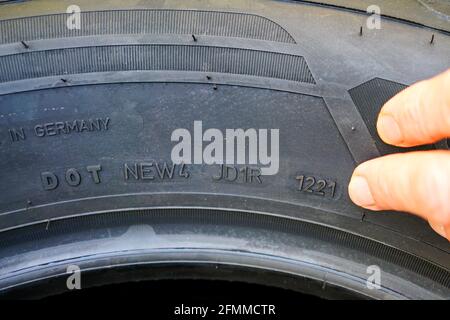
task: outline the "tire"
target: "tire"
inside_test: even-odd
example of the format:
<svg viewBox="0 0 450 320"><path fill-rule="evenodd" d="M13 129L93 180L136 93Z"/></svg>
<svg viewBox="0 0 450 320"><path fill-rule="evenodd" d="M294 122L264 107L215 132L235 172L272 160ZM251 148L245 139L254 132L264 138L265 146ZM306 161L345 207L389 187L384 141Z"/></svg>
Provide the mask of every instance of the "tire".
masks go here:
<svg viewBox="0 0 450 320"><path fill-rule="evenodd" d="M313 4L271 1L233 2L232 10L219 2L176 1L154 8L151 3L79 1L81 29L68 29L67 20L76 26L76 15L66 13L66 3L29 1L0 3L0 292L5 296L42 296L65 292L68 266L77 265L84 273L83 287L149 279L220 279L261 283L330 298L342 297L388 299L450 299L450 259L448 242L434 233L424 220L396 212L370 213L351 204L346 187L356 164L387 153L408 151L383 144L376 133L375 118L383 103L408 85L450 67L450 33L394 19L383 19L381 30L367 30L365 13ZM445 142L419 149L448 148ZM371 283L380 270L381 280Z"/></svg>

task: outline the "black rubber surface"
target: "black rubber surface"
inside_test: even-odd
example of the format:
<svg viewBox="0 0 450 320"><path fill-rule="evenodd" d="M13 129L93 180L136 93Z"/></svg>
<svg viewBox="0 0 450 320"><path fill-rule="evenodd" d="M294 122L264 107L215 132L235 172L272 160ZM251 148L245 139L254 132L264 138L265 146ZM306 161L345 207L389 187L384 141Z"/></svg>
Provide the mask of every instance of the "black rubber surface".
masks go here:
<svg viewBox="0 0 450 320"><path fill-rule="evenodd" d="M107 46L63 49L47 51L39 51L14 55L3 56L0 82L5 82L25 79L82 73L120 71L145 70L166 70L215 72L256 76L289 80L301 82L315 83L303 57L272 52L249 50L233 48L181 45L130 45L126 46ZM95 61L90 59L96 57Z"/></svg>
<svg viewBox="0 0 450 320"><path fill-rule="evenodd" d="M20 41L106 34L193 34L205 36L214 36L235 37L292 43L296 43L291 36L283 28L272 21L261 16L243 13L205 11L195 10L171 10L156 9L152 10L123 10L82 12L80 29L71 30L67 28L55 28L54 26L66 25L67 14L56 14L31 17L24 19L10 19L1 21L0 26L2 33L0 37L0 43L11 43ZM98 28L99 24L104 28Z"/></svg>
<svg viewBox="0 0 450 320"><path fill-rule="evenodd" d="M355 165L365 160L401 150L385 145L376 134L375 123L378 111L387 100L408 85L450 67L450 36L435 30L435 44L429 44L429 30L391 19L382 21L382 29L359 32L367 17L356 12L302 3L258 2L256 7L243 2L213 2L206 8L194 1L176 2L163 6L81 2L81 30L66 29L66 3L57 2L41 8L33 2L2 4L0 27L0 288L4 292L64 276L67 265L73 263L94 270L115 266L154 265L169 261L175 265L184 262L242 266L306 278L373 298L450 298L450 259L448 242L434 233L427 223L414 216L392 212L370 213L354 206L347 195L347 185ZM366 288L367 266L378 265L383 273L380 291ZM190 137L190 152L180 164L172 159L181 132ZM212 164L205 154L211 142L218 143ZM257 139L244 138L239 145L232 132ZM449 147L443 143L421 149ZM56 291L64 291L62 279Z"/></svg>

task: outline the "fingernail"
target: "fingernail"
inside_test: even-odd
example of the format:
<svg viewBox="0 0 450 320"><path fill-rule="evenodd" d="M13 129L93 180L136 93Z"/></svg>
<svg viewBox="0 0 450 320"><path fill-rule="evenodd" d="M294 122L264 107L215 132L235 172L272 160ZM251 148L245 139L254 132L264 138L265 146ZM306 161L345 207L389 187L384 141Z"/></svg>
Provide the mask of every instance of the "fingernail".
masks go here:
<svg viewBox="0 0 450 320"><path fill-rule="evenodd" d="M377 127L379 133L382 139L386 142L392 144L397 144L403 142L403 137L402 133L398 124L392 116L388 115L381 115L378 120Z"/></svg>
<svg viewBox="0 0 450 320"><path fill-rule="evenodd" d="M375 202L373 197L366 179L360 176L356 176L351 179L349 186L349 193L350 197L355 204L364 207L370 207L375 206Z"/></svg>

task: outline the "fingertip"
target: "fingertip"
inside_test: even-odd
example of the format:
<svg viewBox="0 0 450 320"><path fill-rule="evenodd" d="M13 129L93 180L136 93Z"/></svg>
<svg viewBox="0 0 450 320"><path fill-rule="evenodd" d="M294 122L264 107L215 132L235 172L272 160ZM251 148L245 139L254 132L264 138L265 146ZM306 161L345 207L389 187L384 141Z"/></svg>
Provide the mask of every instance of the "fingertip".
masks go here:
<svg viewBox="0 0 450 320"><path fill-rule="evenodd" d="M441 236L449 240L450 240L450 238L444 225L438 223L434 223L430 221L429 222L429 223L432 229Z"/></svg>
<svg viewBox="0 0 450 320"><path fill-rule="evenodd" d="M399 125L393 116L386 114L380 114L377 121L377 130L380 137L385 143L393 145L401 145L403 142L403 134Z"/></svg>
<svg viewBox="0 0 450 320"><path fill-rule="evenodd" d="M381 109L377 121L377 130L380 137L385 143L401 147L408 147L426 144L435 142L450 135L449 121L447 120L450 113L450 95L447 89L450 84L450 69L445 72L431 79L420 81L401 91L385 103Z"/></svg>
<svg viewBox="0 0 450 320"><path fill-rule="evenodd" d="M376 203L369 186L369 184L366 178L362 176L354 175L351 179L348 188L349 195L352 201L357 205L368 209L375 210L377 209Z"/></svg>

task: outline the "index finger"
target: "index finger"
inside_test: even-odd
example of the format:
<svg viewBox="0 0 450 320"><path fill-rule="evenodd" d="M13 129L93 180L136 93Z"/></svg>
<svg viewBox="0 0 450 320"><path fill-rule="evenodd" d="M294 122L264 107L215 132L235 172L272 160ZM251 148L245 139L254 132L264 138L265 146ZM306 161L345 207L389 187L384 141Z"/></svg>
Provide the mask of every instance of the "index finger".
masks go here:
<svg viewBox="0 0 450 320"><path fill-rule="evenodd" d="M400 92L386 103L381 110L377 122L377 130L382 140L389 144L403 147L407 147L436 142L444 138L450 137L450 68L447 71L431 79L419 82Z"/></svg>

